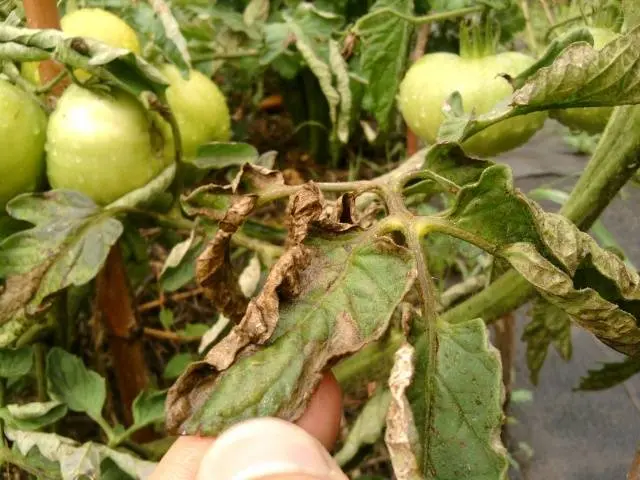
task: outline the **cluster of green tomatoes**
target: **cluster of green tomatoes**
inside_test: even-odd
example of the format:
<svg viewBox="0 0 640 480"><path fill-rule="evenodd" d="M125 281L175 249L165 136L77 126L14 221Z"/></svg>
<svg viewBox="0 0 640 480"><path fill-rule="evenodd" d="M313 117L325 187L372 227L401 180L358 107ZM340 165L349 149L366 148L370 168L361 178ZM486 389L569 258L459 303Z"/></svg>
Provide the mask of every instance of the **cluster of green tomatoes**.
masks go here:
<svg viewBox="0 0 640 480"><path fill-rule="evenodd" d="M138 100L124 91L101 92L74 84L67 88L48 117L35 100L23 90L0 78L0 137L4 146L0 151L0 208L4 209L7 202L18 194L37 190L43 186L46 178L51 188L75 190L87 195L99 204L105 205L146 184L174 161L171 127L157 116L146 110ZM208 77L193 69L186 80L174 65L165 64L157 66L169 81L167 99L178 124L185 158L195 157L198 146L211 141L227 141L230 136L230 116L224 95ZM66 15L61 22L62 30L70 36L90 37L115 47L124 48L139 54L140 46L136 33L121 19L109 12L99 9L81 9ZM28 63L22 65L22 74L29 81L39 84L38 63ZM91 77L88 72L79 71L74 74L81 80Z"/></svg>
<svg viewBox="0 0 640 480"><path fill-rule="evenodd" d="M75 84L67 88L49 119L29 94L0 78L0 136L5 146L0 152L0 209L15 195L41 188L45 175L51 187L80 191L102 205L109 204L127 193L148 183L173 161L173 143L169 126L146 110L135 98L124 92L100 93ZM458 55L440 52L426 55L409 69L401 85L398 99L400 110L409 128L428 143L434 142L444 117L442 106L454 91L459 91L465 112L486 113L511 95L511 86L500 74L516 76L534 63L533 57L517 52L495 53L489 49L466 48ZM171 83L166 96L178 123L185 159L195 156L198 146L211 141L227 141L230 136L230 117L224 96L209 78L194 69L186 80L173 65L160 65L159 69ZM63 17L62 30L70 36L87 36L136 53L141 53L136 33L121 18L101 9L81 9ZM542 127L547 117L547 112L537 112L503 121L468 139L464 146L467 153L482 157L494 156L523 144ZM551 112L551 116L571 128L597 133L603 130L611 114L609 108L583 108ZM607 29L591 28L595 48L602 48L619 35ZM37 64L23 64L23 75L35 83L39 82ZM88 72L75 72L80 79L89 77Z"/></svg>

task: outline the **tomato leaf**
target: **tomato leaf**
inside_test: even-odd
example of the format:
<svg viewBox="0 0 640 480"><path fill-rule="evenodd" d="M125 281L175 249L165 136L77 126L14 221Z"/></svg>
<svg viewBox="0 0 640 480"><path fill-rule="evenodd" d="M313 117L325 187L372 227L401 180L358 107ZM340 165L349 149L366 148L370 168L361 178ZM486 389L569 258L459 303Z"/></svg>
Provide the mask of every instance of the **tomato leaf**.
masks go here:
<svg viewBox="0 0 640 480"><path fill-rule="evenodd" d="M339 465L343 466L356 456L362 446L374 444L381 438L385 424L388 409L391 399L391 395L390 390L379 388L377 392L370 398L362 409L350 430L340 450L336 454L334 458Z"/></svg>
<svg viewBox="0 0 640 480"><path fill-rule="evenodd" d="M530 282L547 301L564 311L577 323L593 333L605 343L623 353L634 355L640 353L640 331L636 319L640 314L640 277L616 255L602 248L588 235L580 231L566 218L556 214L543 212L537 205L513 188L511 172L505 165L494 165L483 172L478 182L463 187L447 219L453 228L443 227L449 233L471 242L491 253L507 260L524 278Z"/></svg>
<svg viewBox="0 0 640 480"><path fill-rule="evenodd" d="M150 5L153 11L149 12L149 5L143 2L137 3L134 8L137 11L145 12L144 18L140 19L136 22L137 30L149 38L149 42L156 46L160 46L161 50L166 58L180 69L183 74L188 72L191 67L191 58L187 47L187 43L180 29L180 27L176 19L173 15L169 4L163 0L150 0Z"/></svg>
<svg viewBox="0 0 640 480"><path fill-rule="evenodd" d="M86 368L81 359L55 346L48 353L46 363L46 371L48 390L51 397L65 404L73 411L86 413L95 420L101 418L102 409L106 400L106 387L105 380L97 373Z"/></svg>
<svg viewBox="0 0 640 480"><path fill-rule="evenodd" d="M0 409L0 418L5 421L6 425L11 428L28 431L40 430L44 427L54 423L64 417L67 413L67 406L57 401L50 401L48 402L39 402L20 404L10 404Z"/></svg>
<svg viewBox="0 0 640 480"><path fill-rule="evenodd" d="M256 163L259 158L259 154L255 147L245 143L232 143L214 142L199 147L196 158L192 159L189 163L200 169L220 169L232 166L240 166L246 163Z"/></svg>
<svg viewBox="0 0 640 480"><path fill-rule="evenodd" d="M252 299L242 320L228 335L211 349L203 362L194 363L169 391L167 428L175 432L212 435L241 420L256 416L277 416L293 420L302 414L310 393L321 379L320 372L336 359L354 352L378 338L386 331L391 316L415 277L412 258L408 251L384 237L372 238L353 224L343 199L333 204L326 203L315 186L310 183L291 199L288 210L289 248L273 267L260 294Z"/></svg>
<svg viewBox="0 0 640 480"><path fill-rule="evenodd" d="M151 391L145 390L137 396L132 405L132 411L135 428L142 428L153 423L163 420L165 416L164 409L167 394L166 391Z"/></svg>
<svg viewBox="0 0 640 480"><path fill-rule="evenodd" d="M546 358L548 348L553 343L561 357L566 360L570 359L572 354L571 331L571 319L565 311L539 297L534 304L531 322L525 328L522 339L527 345L526 357L532 383L537 385L540 371Z"/></svg>
<svg viewBox="0 0 640 480"><path fill-rule="evenodd" d="M577 390L593 391L611 388L625 381L640 372L640 359L636 358L629 358L621 362L615 363L606 363L598 370L589 370L589 374L581 379Z"/></svg>
<svg viewBox="0 0 640 480"><path fill-rule="evenodd" d="M390 409L388 421L387 445L401 452L401 458L410 459L412 454L421 474L418 478L441 479L475 479L479 478L506 479L508 464L505 450L500 441L500 431L504 417L502 409L504 394L499 353L490 345L486 327L481 319L477 319L453 325L440 321L429 327L436 329L431 343L425 335L416 342L413 379L404 399L395 399L396 409ZM403 382L411 363L403 355L401 349L396 356L396 365L389 381L393 393L395 383ZM403 432L417 431L418 438L402 438ZM406 428L399 428L396 436L390 428L396 421ZM401 403L407 400L411 406L411 413ZM418 450L418 441L422 448Z"/></svg>
<svg viewBox="0 0 640 480"><path fill-rule="evenodd" d="M31 346L14 349L0 348L0 377L6 379L10 378L21 377L28 374L33 365L33 350Z"/></svg>
<svg viewBox="0 0 640 480"><path fill-rule="evenodd" d="M362 18L356 25L356 33L362 41L361 68L363 74L368 81L367 94L371 98L372 112L378 122L380 130L387 131L390 125L390 115L395 105L396 95L405 70L412 27L410 23L399 17L390 13L372 15L376 10L391 9L405 15L412 15L414 10L414 0L379 0L370 8L370 14Z"/></svg>
<svg viewBox="0 0 640 480"><path fill-rule="evenodd" d="M21 297L23 304L30 301L30 309L36 308L49 296L71 285L82 286L95 277L104 263L110 249L116 242L123 232L123 225L108 213L102 210L89 199L77 192L56 190L50 192L22 195L11 201L7 207L9 214L15 218L34 224L34 228L16 233L0 243L0 278L15 275L23 275L15 288L23 287L27 291L37 285L32 298Z"/></svg>
<svg viewBox="0 0 640 480"><path fill-rule="evenodd" d="M110 459L123 471L135 479L149 478L156 467L155 463L144 461L125 453L111 449L101 444L90 442L81 445L74 440L55 434L23 431L12 429L6 429L6 435L13 443L14 447L23 455L28 455L34 448L47 459L59 463L59 472L63 480L75 480L79 478L100 478L100 465L106 459Z"/></svg>

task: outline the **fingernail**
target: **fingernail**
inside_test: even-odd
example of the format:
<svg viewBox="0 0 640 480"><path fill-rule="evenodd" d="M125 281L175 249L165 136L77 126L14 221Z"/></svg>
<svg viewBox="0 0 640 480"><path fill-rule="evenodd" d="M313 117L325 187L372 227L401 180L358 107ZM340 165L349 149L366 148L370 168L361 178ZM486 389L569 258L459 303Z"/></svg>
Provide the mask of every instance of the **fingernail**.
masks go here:
<svg viewBox="0 0 640 480"><path fill-rule="evenodd" d="M218 438L201 463L197 480L253 480L262 479L276 475L292 475L305 476L325 480L343 480L347 479L330 455L319 442L297 426L281 420L270 418L262 418L244 422L230 429Z"/></svg>

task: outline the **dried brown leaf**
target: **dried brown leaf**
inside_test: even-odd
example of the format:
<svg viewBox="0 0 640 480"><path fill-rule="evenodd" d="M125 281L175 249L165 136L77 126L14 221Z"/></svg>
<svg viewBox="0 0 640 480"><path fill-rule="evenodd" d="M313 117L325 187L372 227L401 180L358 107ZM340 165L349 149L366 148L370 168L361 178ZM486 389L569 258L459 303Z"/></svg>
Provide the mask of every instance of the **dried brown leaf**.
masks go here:
<svg viewBox="0 0 640 480"><path fill-rule="evenodd" d="M414 373L414 349L410 344L405 344L395 353L395 361L388 381L392 398L387 415L387 427L385 435L385 442L388 448L397 480L418 480L422 478L416 453L419 443L419 436L415 424L411 406L406 396L406 391L411 383Z"/></svg>

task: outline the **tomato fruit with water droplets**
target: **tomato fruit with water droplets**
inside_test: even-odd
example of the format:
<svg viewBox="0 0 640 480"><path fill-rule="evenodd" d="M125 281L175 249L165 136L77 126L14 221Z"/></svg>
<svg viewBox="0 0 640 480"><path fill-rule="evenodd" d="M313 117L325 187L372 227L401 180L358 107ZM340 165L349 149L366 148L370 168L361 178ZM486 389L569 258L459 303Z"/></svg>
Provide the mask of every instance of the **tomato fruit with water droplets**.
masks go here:
<svg viewBox="0 0 640 480"><path fill-rule="evenodd" d="M97 93L72 84L63 94L50 118L47 133L47 176L52 187L80 191L100 204L108 204L135 189L142 187L160 173L172 161L164 153L165 139L143 106L132 96L127 93L115 90L110 93Z"/></svg>
<svg viewBox="0 0 640 480"><path fill-rule="evenodd" d="M444 116L442 109L449 96L457 90L461 95L464 111L479 114L489 112L501 102L508 100L512 92L511 85L499 74L517 75L530 66L534 61L530 56L516 52L510 52L478 57L462 57L451 53L439 52L425 55L410 68L402 82L399 95L399 107L408 126L420 137L430 143L434 143ZM542 112L537 112L503 121L480 132L464 143L463 147L467 153L482 157L490 157L510 150L527 142L544 124L547 114Z"/></svg>
<svg viewBox="0 0 640 480"><path fill-rule="evenodd" d="M6 81L0 79L0 134L0 209L4 210L6 203L18 194L35 190L44 173L44 150L47 119L45 114L37 103L24 91Z"/></svg>

